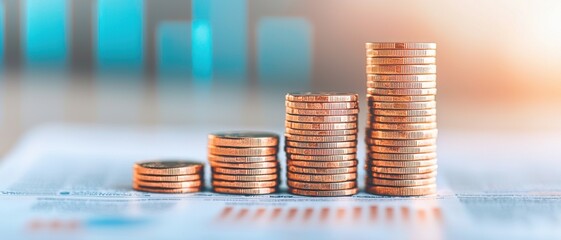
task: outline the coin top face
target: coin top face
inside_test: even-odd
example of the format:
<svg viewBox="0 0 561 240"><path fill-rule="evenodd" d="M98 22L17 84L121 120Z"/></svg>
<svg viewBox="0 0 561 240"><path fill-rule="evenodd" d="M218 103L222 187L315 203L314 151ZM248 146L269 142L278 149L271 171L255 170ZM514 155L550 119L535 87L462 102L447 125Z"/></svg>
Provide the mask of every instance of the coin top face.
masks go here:
<svg viewBox="0 0 561 240"><path fill-rule="evenodd" d="M267 132L251 131L233 131L231 132L223 132L210 134L214 137L223 138L241 139L244 138L276 138L280 137L276 134Z"/></svg>
<svg viewBox="0 0 561 240"><path fill-rule="evenodd" d="M137 163L136 165L143 168L158 169L180 168L195 167L202 167L201 163L185 161L154 161L152 162L147 162Z"/></svg>

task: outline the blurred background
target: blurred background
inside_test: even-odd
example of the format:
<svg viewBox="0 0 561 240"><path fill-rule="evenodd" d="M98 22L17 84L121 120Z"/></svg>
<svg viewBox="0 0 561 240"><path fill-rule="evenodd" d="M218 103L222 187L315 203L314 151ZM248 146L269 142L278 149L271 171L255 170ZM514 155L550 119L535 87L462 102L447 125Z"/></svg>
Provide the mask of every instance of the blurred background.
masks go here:
<svg viewBox="0 0 561 240"><path fill-rule="evenodd" d="M365 100L365 56L364 43L370 41L428 41L437 43L439 129L467 131L550 131L561 129L561 1L458 1L288 0L0 0L0 154L5 153L25 131L42 124L56 122L161 126L185 125L256 126L283 129L284 119L284 94L288 91L324 90L357 92L362 95L362 109L366 109Z"/></svg>

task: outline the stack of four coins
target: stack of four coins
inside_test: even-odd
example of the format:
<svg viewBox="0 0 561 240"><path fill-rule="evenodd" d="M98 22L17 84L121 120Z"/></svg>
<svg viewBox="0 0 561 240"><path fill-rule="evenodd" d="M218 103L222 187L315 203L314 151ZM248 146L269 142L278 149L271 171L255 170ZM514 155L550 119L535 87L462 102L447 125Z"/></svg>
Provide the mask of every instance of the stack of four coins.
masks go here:
<svg viewBox="0 0 561 240"><path fill-rule="evenodd" d="M136 163L133 168L133 189L140 191L160 193L184 193L199 192L203 187L204 180L203 176L204 170L204 165L196 162L182 161L153 161L147 162Z"/></svg>

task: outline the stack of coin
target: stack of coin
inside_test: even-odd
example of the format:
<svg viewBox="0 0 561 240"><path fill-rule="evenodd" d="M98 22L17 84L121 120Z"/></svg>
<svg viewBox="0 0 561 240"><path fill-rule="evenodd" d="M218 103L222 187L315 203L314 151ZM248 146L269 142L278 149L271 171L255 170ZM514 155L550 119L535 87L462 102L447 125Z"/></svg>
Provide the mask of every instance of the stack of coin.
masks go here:
<svg viewBox="0 0 561 240"><path fill-rule="evenodd" d="M273 133L263 132L239 131L241 132L226 132L209 134L208 139L208 157L212 170L212 182L213 190L218 193L254 195L261 194L269 194L277 191L279 182L279 174L280 170L277 156L278 150L279 136Z"/></svg>
<svg viewBox="0 0 561 240"><path fill-rule="evenodd" d="M204 187L204 180L203 176L204 170L204 165L201 163L186 161L153 161L147 162L136 163L133 168L133 189L140 191L160 193L187 193L198 192Z"/></svg>
<svg viewBox="0 0 561 240"><path fill-rule="evenodd" d="M436 192L436 139L437 135L436 116L436 103L435 99L436 91L436 43L395 43L385 42L383 43L366 43L367 66L366 65L369 112L366 138L368 158L366 163L367 173L367 191L374 194L396 196L413 196L433 194Z"/></svg>
<svg viewBox="0 0 561 240"><path fill-rule="evenodd" d="M358 95L353 93L311 92L304 92L300 93L290 93L286 95L286 116L285 149L287 157L287 183L291 194L310 196L346 196L356 194L358 190L356 181L357 175L357 161L356 156L358 113Z"/></svg>

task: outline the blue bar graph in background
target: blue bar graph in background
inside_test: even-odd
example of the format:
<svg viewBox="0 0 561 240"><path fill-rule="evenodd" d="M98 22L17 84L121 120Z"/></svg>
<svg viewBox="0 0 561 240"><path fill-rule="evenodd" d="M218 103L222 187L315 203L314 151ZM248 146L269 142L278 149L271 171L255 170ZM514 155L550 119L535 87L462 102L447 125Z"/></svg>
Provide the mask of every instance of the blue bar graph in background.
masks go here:
<svg viewBox="0 0 561 240"><path fill-rule="evenodd" d="M212 0L192 0L192 55L193 77L194 84L198 88L209 88L212 82L213 60L212 28L211 25L211 12Z"/></svg>

